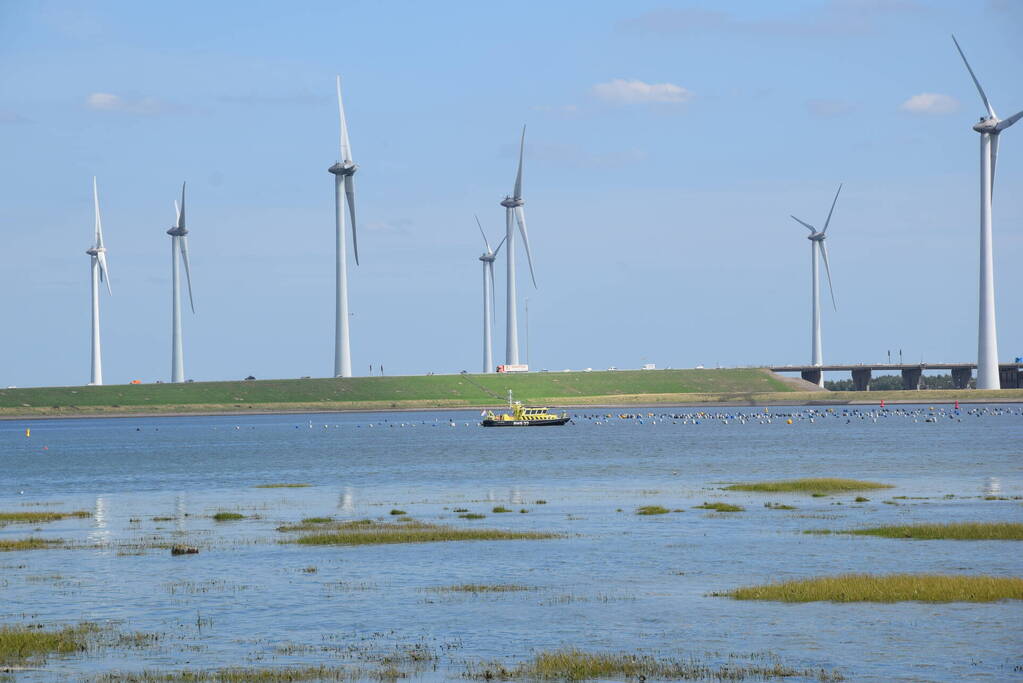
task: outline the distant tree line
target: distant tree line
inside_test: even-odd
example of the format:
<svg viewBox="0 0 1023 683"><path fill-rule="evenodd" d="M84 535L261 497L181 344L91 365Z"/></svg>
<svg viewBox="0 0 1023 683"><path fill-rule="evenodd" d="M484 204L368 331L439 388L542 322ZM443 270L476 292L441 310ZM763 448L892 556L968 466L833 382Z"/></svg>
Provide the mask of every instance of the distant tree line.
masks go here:
<svg viewBox="0 0 1023 683"><path fill-rule="evenodd" d="M871 391L881 391L902 390L902 375L879 375L871 379L869 385ZM921 387L925 389L954 389L951 373L942 375L923 375L921 381ZM824 382L824 388L831 391L851 391L855 390L853 379L848 379ZM974 382L971 378L970 387L974 387Z"/></svg>

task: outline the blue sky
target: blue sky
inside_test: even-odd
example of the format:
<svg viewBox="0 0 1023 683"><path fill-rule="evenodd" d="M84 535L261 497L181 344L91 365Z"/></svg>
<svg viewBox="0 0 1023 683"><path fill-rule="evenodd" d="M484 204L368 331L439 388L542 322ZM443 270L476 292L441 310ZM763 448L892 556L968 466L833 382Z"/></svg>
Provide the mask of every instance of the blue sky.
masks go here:
<svg viewBox="0 0 1023 683"><path fill-rule="evenodd" d="M908 362L976 359L978 228L978 135L969 128L984 110L948 35L954 30L997 111L1003 118L1023 108L1023 3L835 0L788 2L476 3L359 2L251 3L24 2L0 4L0 132L5 144L0 211L6 258L0 272L0 385L84 384L89 378L89 245L92 233L91 178L98 176L113 295L101 297L106 383L166 380L170 372L170 224L181 181L188 180L190 245L197 314L184 316L186 376L200 380L330 375L333 365L333 179L326 170L338 156L333 76L341 73L357 174L360 258L350 277L353 363L357 375L383 364L388 375L481 369L481 242L472 217L477 212L495 242L504 226L500 201L513 185L518 131L528 124L524 196L539 289L531 288L520 251L519 297L529 297L530 363L535 368L745 365L810 362L809 241L789 214L822 223L838 182L845 182L828 239L839 310L823 311L825 362L874 362L901 348ZM1004 133L999 156L994 218L1000 357L1023 356L1023 130L1023 125ZM504 358L503 258L497 266L499 306L494 358Z"/></svg>

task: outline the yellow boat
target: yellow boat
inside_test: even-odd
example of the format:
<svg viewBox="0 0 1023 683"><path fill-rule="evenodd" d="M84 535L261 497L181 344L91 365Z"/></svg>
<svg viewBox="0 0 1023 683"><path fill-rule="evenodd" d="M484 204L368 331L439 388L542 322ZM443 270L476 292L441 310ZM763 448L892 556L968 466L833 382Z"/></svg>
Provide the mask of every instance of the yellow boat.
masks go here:
<svg viewBox="0 0 1023 683"><path fill-rule="evenodd" d="M521 402L513 401L509 391L509 408L511 412L496 414L492 411L485 411L481 425L487 427L515 427L538 426L554 426L566 424L570 419L568 413L557 414L549 412L547 407L524 407Z"/></svg>

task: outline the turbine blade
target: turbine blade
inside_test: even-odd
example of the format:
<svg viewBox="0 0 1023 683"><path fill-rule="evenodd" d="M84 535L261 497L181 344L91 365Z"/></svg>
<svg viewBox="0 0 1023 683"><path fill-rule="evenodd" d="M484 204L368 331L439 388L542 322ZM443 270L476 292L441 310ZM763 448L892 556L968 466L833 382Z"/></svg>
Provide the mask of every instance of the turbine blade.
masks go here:
<svg viewBox="0 0 1023 683"><path fill-rule="evenodd" d="M835 298L831 276L827 249L823 239L817 242L818 243L825 266L828 282L834 309L837 311L837 303L835 302Z"/></svg>
<svg viewBox="0 0 1023 683"><path fill-rule="evenodd" d="M95 226L95 246L98 248L103 247L102 234L101 218L98 198L97 179L94 175L93 184L94 204Z"/></svg>
<svg viewBox="0 0 1023 683"><path fill-rule="evenodd" d="M183 229L185 226L185 189L186 183L183 182L182 189L181 202L178 214L178 227Z"/></svg>
<svg viewBox="0 0 1023 683"><path fill-rule="evenodd" d="M524 138L526 127L524 124L522 131L520 145L520 152L518 168L514 190L514 199L521 199L522 174L523 166Z"/></svg>
<svg viewBox="0 0 1023 683"><path fill-rule="evenodd" d="M812 232L810 233L816 232L816 229L811 225L794 216L791 215L789 216Z"/></svg>
<svg viewBox="0 0 1023 683"><path fill-rule="evenodd" d="M102 251L97 254L97 259L100 270L100 279L105 283L108 290L108 294L112 295L112 293L107 266L105 255Z"/></svg>
<svg viewBox="0 0 1023 683"><path fill-rule="evenodd" d="M826 233L830 222L837 199L842 188L842 184L840 184L835 196L830 210L823 229L821 233Z"/></svg>
<svg viewBox="0 0 1023 683"><path fill-rule="evenodd" d="M963 60L965 65L969 72L976 86L984 104L991 118L997 118L995 113L987 97L966 58L954 35L951 36Z"/></svg>
<svg viewBox="0 0 1023 683"><path fill-rule="evenodd" d="M175 198L174 203L174 205L176 214L175 225L177 225L180 220L180 208L177 200Z"/></svg>
<svg viewBox="0 0 1023 683"><path fill-rule="evenodd" d="M185 271L191 309L194 315L195 310L191 284L190 277L190 263L189 261L187 235L179 237L181 250L182 259Z"/></svg>
<svg viewBox="0 0 1023 683"><path fill-rule="evenodd" d="M515 208L515 215L526 252L532 280L535 288L537 287L535 277L532 261L523 209L520 205Z"/></svg>
<svg viewBox="0 0 1023 683"><path fill-rule="evenodd" d="M352 238L353 248L356 264L359 265L359 260L357 242L356 221L355 200L354 180L352 175L346 175L344 183L348 206L351 219Z"/></svg>
<svg viewBox="0 0 1023 683"><path fill-rule="evenodd" d="M991 142L990 173L990 193L989 200L993 200L993 191L995 180L995 173L999 139L1000 135L994 134L990 136Z"/></svg>
<svg viewBox="0 0 1023 683"><path fill-rule="evenodd" d="M478 215L473 214L485 243L488 253L494 253L494 252L482 228Z"/></svg>
<svg viewBox="0 0 1023 683"><path fill-rule="evenodd" d="M340 76L336 76L336 83L339 112L340 132L340 152L342 161L351 161L351 151L348 131L341 93L341 83Z"/></svg>
<svg viewBox="0 0 1023 683"><path fill-rule="evenodd" d="M491 298L491 305L490 309L492 330L496 325L496 292L495 285L494 262L487 262L487 265L489 273Z"/></svg>
<svg viewBox="0 0 1023 683"><path fill-rule="evenodd" d="M507 235L505 235L492 254L496 257L501 248L505 242L507 238Z"/></svg>
<svg viewBox="0 0 1023 683"><path fill-rule="evenodd" d="M1008 128L1018 121L1023 115L1023 111L1021 111L1001 121L996 125L995 129L998 133Z"/></svg>

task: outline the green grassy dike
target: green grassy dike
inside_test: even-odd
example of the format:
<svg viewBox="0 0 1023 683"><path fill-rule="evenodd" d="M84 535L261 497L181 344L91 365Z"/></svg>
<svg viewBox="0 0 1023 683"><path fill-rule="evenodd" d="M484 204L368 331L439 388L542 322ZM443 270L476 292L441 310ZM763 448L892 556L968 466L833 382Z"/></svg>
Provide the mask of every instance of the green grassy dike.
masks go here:
<svg viewBox="0 0 1023 683"><path fill-rule="evenodd" d="M517 399L527 403L562 406L709 404L762 405L770 403L838 405L852 402L903 401L1023 401L1023 390L977 391L859 392L799 392L780 377L761 368L596 372L557 372L499 375L448 375L240 381L4 389L0 391L0 418L153 414L369 410L450 408L503 405L478 387L482 386L503 397L510 388Z"/></svg>

